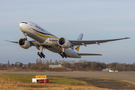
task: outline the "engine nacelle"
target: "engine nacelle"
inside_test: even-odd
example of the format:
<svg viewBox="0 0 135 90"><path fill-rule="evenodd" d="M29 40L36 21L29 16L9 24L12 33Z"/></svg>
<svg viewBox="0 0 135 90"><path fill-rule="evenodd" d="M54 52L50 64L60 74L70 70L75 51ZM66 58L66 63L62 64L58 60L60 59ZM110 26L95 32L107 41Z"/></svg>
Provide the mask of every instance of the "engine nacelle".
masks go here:
<svg viewBox="0 0 135 90"><path fill-rule="evenodd" d="M71 46L71 44L68 39L66 39L62 37L58 40L58 45L62 47L63 48L70 48Z"/></svg>
<svg viewBox="0 0 135 90"><path fill-rule="evenodd" d="M31 46L30 42L23 38L22 37L19 41L20 48L21 47L25 49L27 49Z"/></svg>

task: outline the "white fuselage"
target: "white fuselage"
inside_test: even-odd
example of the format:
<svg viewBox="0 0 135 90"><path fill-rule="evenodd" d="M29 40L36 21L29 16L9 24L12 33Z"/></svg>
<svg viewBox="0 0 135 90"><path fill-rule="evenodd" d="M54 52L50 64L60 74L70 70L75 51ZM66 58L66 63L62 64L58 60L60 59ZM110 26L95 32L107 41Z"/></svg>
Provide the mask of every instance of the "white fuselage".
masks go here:
<svg viewBox="0 0 135 90"><path fill-rule="evenodd" d="M58 48L58 44L55 42L56 43L51 42L51 40L55 40L57 39L58 41L59 37L58 39L57 37L46 30L42 28L34 23L26 21L22 22L19 24L20 29L23 33L25 36L29 36L30 37L39 43L39 45L40 45L44 44L43 48L46 49L47 49L53 52L58 53L60 54L61 50L62 49ZM67 48L65 49L64 50L65 54L66 52L67 57L77 58L81 58L82 57L78 55L78 51L75 49Z"/></svg>

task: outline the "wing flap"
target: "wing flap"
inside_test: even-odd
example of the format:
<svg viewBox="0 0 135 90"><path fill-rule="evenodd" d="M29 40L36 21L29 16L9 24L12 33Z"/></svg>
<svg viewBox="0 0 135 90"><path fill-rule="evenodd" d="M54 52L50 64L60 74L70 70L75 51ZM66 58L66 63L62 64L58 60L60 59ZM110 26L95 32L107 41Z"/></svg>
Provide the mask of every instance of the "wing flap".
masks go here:
<svg viewBox="0 0 135 90"><path fill-rule="evenodd" d="M102 54L98 54L90 53L79 53L77 54L81 56L84 55L82 56L87 55L97 55L102 56Z"/></svg>

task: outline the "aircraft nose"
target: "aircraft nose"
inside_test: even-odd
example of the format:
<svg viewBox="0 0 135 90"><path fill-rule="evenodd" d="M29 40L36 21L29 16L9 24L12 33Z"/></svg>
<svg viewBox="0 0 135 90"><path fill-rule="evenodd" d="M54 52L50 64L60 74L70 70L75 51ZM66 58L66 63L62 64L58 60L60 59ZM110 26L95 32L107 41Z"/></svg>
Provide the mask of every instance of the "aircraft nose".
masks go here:
<svg viewBox="0 0 135 90"><path fill-rule="evenodd" d="M19 26L20 30L24 32L26 31L26 24L24 23L20 23Z"/></svg>

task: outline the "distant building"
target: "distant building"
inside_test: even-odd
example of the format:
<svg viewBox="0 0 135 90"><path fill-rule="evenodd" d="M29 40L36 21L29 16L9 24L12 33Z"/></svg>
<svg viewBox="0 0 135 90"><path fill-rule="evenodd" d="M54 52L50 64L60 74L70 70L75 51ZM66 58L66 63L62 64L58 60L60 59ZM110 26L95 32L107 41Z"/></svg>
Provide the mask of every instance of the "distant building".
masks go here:
<svg viewBox="0 0 135 90"><path fill-rule="evenodd" d="M56 65L49 65L49 68L62 68L62 65L60 64Z"/></svg>
<svg viewBox="0 0 135 90"><path fill-rule="evenodd" d="M111 68L105 68L107 69L102 69L102 71L113 72L120 72L117 70L115 70Z"/></svg>
<svg viewBox="0 0 135 90"><path fill-rule="evenodd" d="M102 69L102 71L108 71L109 73L109 70L115 70L111 68L105 68L107 69Z"/></svg>

